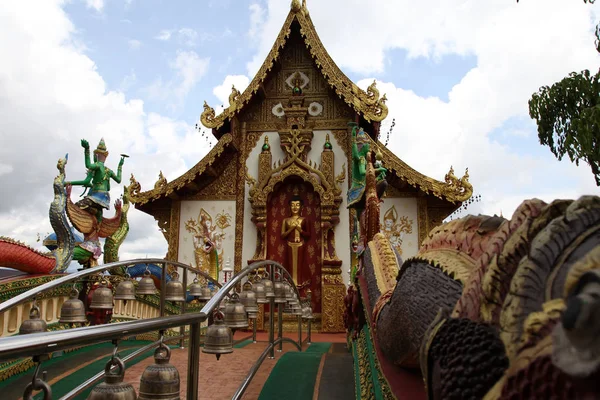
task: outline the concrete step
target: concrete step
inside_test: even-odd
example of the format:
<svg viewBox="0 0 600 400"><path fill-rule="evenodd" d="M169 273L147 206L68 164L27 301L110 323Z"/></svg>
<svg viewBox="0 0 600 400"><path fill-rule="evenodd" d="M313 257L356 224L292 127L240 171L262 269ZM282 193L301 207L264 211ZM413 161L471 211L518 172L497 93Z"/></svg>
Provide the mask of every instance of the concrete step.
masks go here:
<svg viewBox="0 0 600 400"><path fill-rule="evenodd" d="M319 382L318 400L347 400L355 398L355 390L354 377L353 360L352 356L345 347L345 344L339 344L343 346L332 346L332 352L325 354L325 358L322 371Z"/></svg>

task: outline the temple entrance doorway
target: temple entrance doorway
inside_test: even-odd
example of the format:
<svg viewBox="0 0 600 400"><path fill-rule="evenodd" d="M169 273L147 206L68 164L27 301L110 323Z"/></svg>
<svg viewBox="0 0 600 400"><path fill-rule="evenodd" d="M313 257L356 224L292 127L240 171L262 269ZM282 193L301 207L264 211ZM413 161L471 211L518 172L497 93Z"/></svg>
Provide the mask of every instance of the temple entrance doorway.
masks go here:
<svg viewBox="0 0 600 400"><path fill-rule="evenodd" d="M293 277L302 297L310 297L314 313L321 313L321 279L322 257L321 220L321 205L319 196L312 187L300 178L293 176L276 185L268 200L267 223L267 258L281 263Z"/></svg>

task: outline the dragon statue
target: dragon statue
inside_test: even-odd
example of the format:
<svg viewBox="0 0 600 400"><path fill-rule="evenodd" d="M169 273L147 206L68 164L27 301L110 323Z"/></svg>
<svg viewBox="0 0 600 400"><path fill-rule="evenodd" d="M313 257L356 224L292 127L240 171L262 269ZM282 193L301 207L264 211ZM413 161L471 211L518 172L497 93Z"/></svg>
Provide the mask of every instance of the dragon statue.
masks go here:
<svg viewBox="0 0 600 400"><path fill-rule="evenodd" d="M558 200L549 204L537 199L524 201L510 219L494 216L469 216L443 224L430 232L415 257L403 261L383 233L378 232L378 209L367 206L361 216L361 235L367 243L360 257L357 274L345 300L345 323L355 360L357 390L361 398L498 399L590 399L599 397L598 381L600 375L600 200L598 196L584 196L577 200ZM376 193L375 168L366 166L365 193Z"/></svg>
<svg viewBox="0 0 600 400"><path fill-rule="evenodd" d="M44 245L51 251L47 253L40 252L24 244L6 237L0 237L0 266L12 268L30 274L48 274L65 272L73 259L85 266L97 265L97 260L102 253L99 238L106 238L104 249L104 263L118 261L118 250L129 230L127 218L131 190L136 191L135 180L132 180L130 187L125 187L123 198L124 205L122 208L120 199L115 202L116 215L111 218L103 218L103 210L108 209L110 200L110 179L120 184L122 166L126 155L122 155L116 174L104 165L108 153L103 139L94 151L93 163L90 159L89 143L83 139L81 143L84 148L85 164L88 170L85 180L69 182L65 180L65 169L68 159L68 155L58 161L57 166L59 173L53 181L54 198L50 206L49 219L54 232L44 239ZM71 202L70 195L74 185L83 186L85 197L76 203ZM117 274L125 271L116 271Z"/></svg>
<svg viewBox="0 0 600 400"><path fill-rule="evenodd" d="M54 198L50 206L49 217L54 233L50 241L52 243L48 247L52 252L44 253L37 251L26 245L6 237L0 237L0 266L11 268L31 274L40 274L63 273L68 267L73 257L76 237L69 224L66 213L67 193L65 186L65 169L68 159L68 155L58 160L57 167L59 173L53 180Z"/></svg>

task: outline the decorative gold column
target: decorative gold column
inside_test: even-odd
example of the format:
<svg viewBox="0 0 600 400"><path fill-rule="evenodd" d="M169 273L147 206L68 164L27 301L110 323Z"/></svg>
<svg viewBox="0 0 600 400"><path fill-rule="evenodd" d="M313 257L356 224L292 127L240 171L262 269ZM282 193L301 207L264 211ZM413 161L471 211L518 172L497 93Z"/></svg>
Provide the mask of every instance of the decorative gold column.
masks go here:
<svg viewBox="0 0 600 400"><path fill-rule="evenodd" d="M328 332L332 333L345 331L343 320L344 306L344 298L346 291L346 287L341 278L341 270L342 262L337 256L335 248L335 241L334 226L339 223L339 207L341 203L341 184L344 180L345 172L344 167L338 177L335 176L335 157L328 133L322 153L320 169L326 179L334 189L335 195L332 205L323 207L321 219L322 237L322 292L321 306L322 310L322 332Z"/></svg>

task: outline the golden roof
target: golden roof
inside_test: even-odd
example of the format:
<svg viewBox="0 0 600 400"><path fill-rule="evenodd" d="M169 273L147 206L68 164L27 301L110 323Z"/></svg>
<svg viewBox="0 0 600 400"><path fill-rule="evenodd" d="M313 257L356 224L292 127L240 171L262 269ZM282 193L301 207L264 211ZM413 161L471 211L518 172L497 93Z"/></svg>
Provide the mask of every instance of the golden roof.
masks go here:
<svg viewBox="0 0 600 400"><path fill-rule="evenodd" d="M226 148L232 144L233 138L231 134L227 133L220 138L214 147L210 150L208 154L204 157L192 168L172 182L167 182L166 178L160 173L159 179L155 184L154 189L143 192L132 190L131 195L131 202L136 204L136 206L140 206L146 203L154 201L164 196L168 196L175 191L180 189L194 180L216 161ZM130 187L140 187L138 183L132 175Z"/></svg>
<svg viewBox="0 0 600 400"><path fill-rule="evenodd" d="M439 181L429 177L417 171L404 162L385 146L379 142L371 141L371 146L375 152L380 151L383 156L383 166L398 177L405 181L410 185L418 188L427 194L431 194L437 197L455 203L467 200L473 195L473 188L469 181L468 167L463 178L456 177L452 166L445 176L445 181Z"/></svg>
<svg viewBox="0 0 600 400"><path fill-rule="evenodd" d="M385 103L387 99L385 95L380 98L375 82L368 87L367 91L363 91L342 72L332 59L324 47L317 33L304 2L301 6L298 0L293 0L290 11L272 48L259 70L244 92L242 93L234 89L229 98L230 105L217 117L214 109L204 102L204 109L201 115L201 123L208 128L219 128L229 119L236 115L252 98L264 81L277 60L291 33L292 22L297 21L300 26L300 32L309 51L327 82L344 101L357 112L361 114L367 122L373 121L378 122L382 121L388 115L388 109Z"/></svg>

